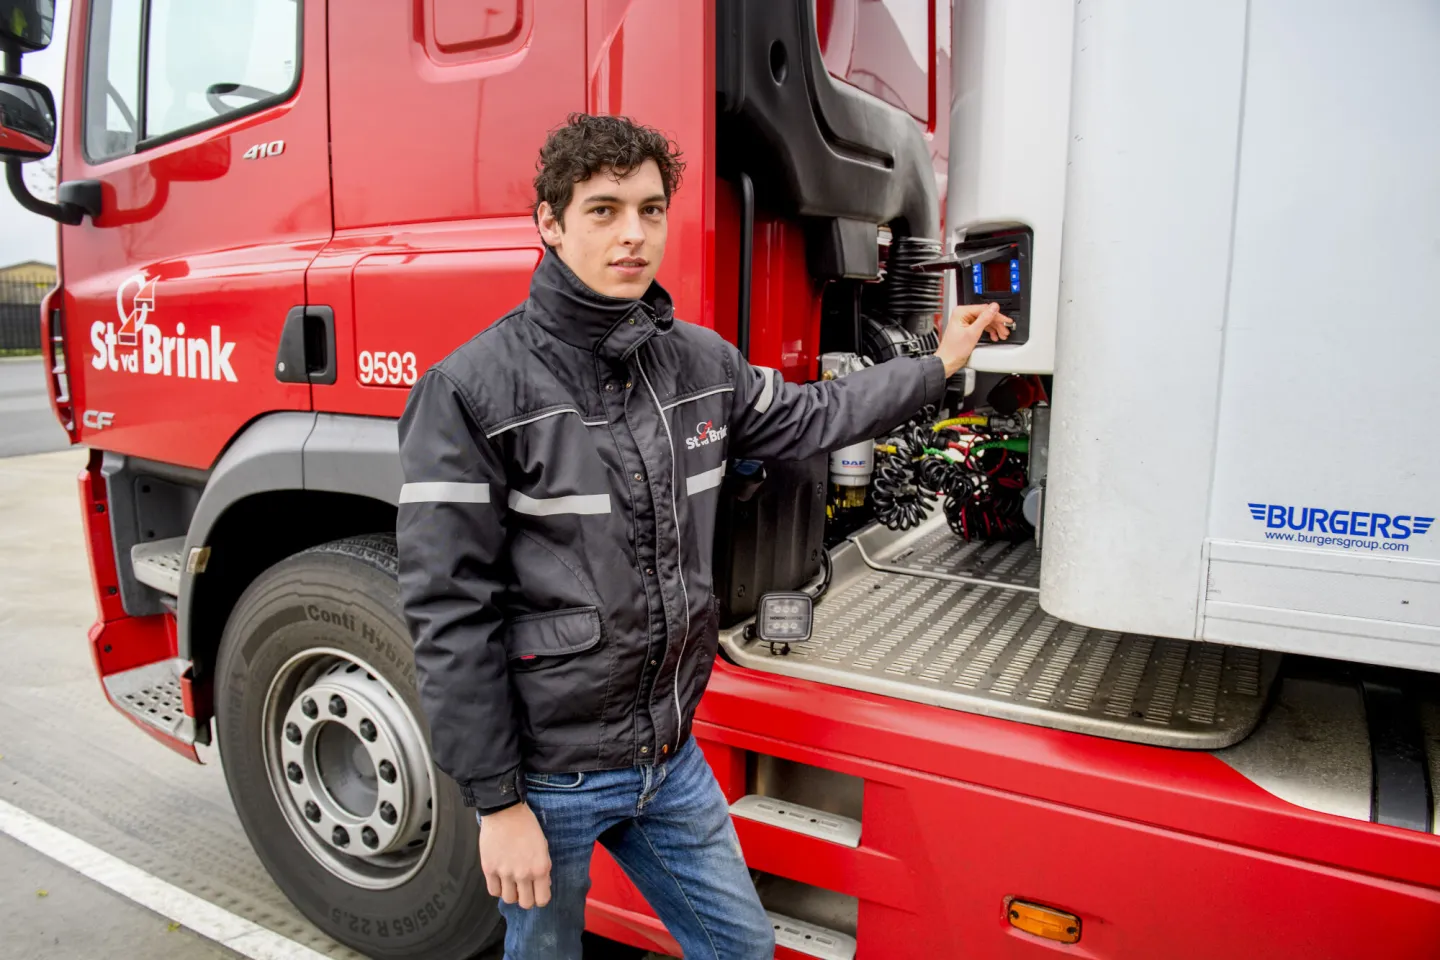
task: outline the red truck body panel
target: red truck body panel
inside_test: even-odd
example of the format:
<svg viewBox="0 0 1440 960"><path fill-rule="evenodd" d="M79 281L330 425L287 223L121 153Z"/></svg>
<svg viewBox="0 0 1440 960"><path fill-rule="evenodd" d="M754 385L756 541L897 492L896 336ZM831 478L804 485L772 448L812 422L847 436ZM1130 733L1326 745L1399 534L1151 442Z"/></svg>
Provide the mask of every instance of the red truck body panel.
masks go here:
<svg viewBox="0 0 1440 960"><path fill-rule="evenodd" d="M62 297L74 409L115 411L113 426L79 426L80 443L185 467L209 468L246 425L264 413L294 409L395 418L416 375L524 298L541 247L531 220L533 161L546 132L571 111L628 114L673 136L690 163L670 216L669 250L660 275L683 317L735 338L739 199L715 171L714 0L526 0L477 6L464 0L386 0L343 11L314 0L304 5L303 76L295 95L274 108L94 166L75 148L62 157L62 180L100 179L106 212L93 224L61 228ZM1272 796L1211 755L1065 733L754 672L719 662L700 710L696 733L729 798L744 794L749 751L845 773L865 781L862 843L855 850L748 820L736 822L752 867L858 898L859 957L1427 957L1440 953L1440 841L1427 835L1311 812ZM949 23L928 3L926 74L896 28L914 3L818 0L818 18L828 70L910 112L927 131L942 176L948 148ZM760 210L755 227L751 357L799 381L813 377L819 350L820 290L807 272L802 228ZM79 479L99 615L89 637L101 676L176 653L172 617L127 618L120 604L103 482L94 459ZM333 386L279 383L273 371L284 316L302 303L333 308L339 373ZM597 854L589 917L595 931L657 949L676 950L637 892L604 852ZM1015 931L1004 918L1009 897L1050 904L1083 917L1082 942L1066 947ZM164 339L203 340L206 374L173 358L167 375ZM65 98L64 140L83 144L82 96ZM71 90L84 75L85 43L70 45ZM70 36L84 38L88 3L75 2ZM279 141L283 154L246 160L247 147ZM163 338L157 359L136 319Z"/></svg>
<svg viewBox="0 0 1440 960"><path fill-rule="evenodd" d="M91 164L80 148L63 151L61 180L100 180L104 213L96 221L60 228L60 271L76 408L114 412L114 423L100 430L80 424L79 442L122 453L192 467L207 468L250 420L269 411L309 409L309 385L278 382L273 372L282 324L290 308L306 303L305 270L332 233L328 167L325 8L308 3L303 24L303 81L292 98L276 107L104 163ZM84 144L82 95L64 100L63 139L70 144ZM67 76L84 77L86 43L70 44ZM268 159L243 159L251 145L284 144L282 154ZM74 4L70 36L85 37L88 4Z"/></svg>

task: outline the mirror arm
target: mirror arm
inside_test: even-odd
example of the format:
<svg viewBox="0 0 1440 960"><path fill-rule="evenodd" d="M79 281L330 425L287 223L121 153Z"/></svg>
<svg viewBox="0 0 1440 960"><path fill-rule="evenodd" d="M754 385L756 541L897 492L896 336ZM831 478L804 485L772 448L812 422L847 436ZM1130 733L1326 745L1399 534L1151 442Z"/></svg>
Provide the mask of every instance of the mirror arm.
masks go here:
<svg viewBox="0 0 1440 960"><path fill-rule="evenodd" d="M67 225L79 225L83 220L86 211L74 204L66 203L59 204L43 201L31 194L22 177L22 161L12 159L6 161L7 173L7 181L10 191L18 203L27 210L33 213L50 218Z"/></svg>
<svg viewBox="0 0 1440 960"><path fill-rule="evenodd" d="M27 211L50 218L67 225L80 225L87 210L72 203L52 203L40 200L31 193L24 181L22 173L22 160L5 160L7 184L16 201ZM0 39L0 46L4 53L4 75L22 76L22 58L18 46Z"/></svg>

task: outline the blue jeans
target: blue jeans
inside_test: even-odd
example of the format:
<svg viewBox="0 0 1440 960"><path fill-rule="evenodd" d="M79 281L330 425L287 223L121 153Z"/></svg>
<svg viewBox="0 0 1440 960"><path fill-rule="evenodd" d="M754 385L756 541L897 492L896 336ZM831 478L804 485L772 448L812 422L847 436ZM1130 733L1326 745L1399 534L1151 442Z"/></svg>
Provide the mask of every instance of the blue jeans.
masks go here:
<svg viewBox="0 0 1440 960"><path fill-rule="evenodd" d="M552 866L550 904L528 910L501 901L499 906L506 922L505 960L579 960L592 850L598 839L627 873L690 960L769 960L774 954L774 934L745 865L726 801L693 736L666 764L586 773L526 775L528 801L547 839Z"/></svg>

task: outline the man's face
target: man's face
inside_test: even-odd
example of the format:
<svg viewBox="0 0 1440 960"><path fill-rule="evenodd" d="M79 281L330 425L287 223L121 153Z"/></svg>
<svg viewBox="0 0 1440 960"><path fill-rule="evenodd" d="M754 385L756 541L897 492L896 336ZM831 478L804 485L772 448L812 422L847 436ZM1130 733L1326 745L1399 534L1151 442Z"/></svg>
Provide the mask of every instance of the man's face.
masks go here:
<svg viewBox="0 0 1440 960"><path fill-rule="evenodd" d="M575 184L570 204L565 208L562 227L547 202L540 205L537 220L542 237L584 284L600 294L623 299L637 299L646 291L656 275L664 255L667 236L667 203L660 171L654 160L650 159L618 180L609 168L603 169L584 181Z"/></svg>

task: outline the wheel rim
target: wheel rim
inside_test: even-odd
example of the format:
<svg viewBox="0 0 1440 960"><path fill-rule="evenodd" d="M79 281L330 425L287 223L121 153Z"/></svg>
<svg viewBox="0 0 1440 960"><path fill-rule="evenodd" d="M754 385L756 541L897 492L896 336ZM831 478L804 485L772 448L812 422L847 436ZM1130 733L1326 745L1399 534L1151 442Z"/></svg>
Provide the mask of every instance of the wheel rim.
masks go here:
<svg viewBox="0 0 1440 960"><path fill-rule="evenodd" d="M419 869L431 850L434 788L431 761L422 731L407 705L370 665L351 654L330 648L315 648L294 656L280 668L268 691L262 716L266 773L278 803L292 831L317 861L346 882L371 889L386 889L404 883Z"/></svg>

